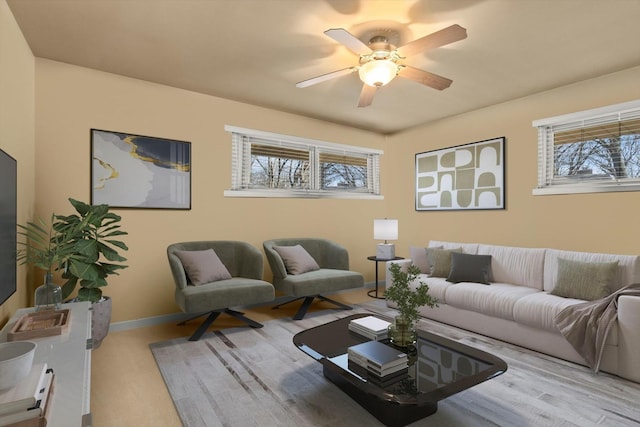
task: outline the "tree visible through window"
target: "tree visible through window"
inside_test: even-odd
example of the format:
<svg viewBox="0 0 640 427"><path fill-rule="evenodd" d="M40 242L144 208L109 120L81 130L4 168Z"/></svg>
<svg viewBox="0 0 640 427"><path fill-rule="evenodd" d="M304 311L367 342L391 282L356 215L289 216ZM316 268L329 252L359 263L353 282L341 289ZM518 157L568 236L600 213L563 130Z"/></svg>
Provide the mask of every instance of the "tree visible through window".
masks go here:
<svg viewBox="0 0 640 427"><path fill-rule="evenodd" d="M263 197L356 197L379 196L379 158L382 151L359 147L349 146L314 140L305 139L227 126L226 130L232 132L233 155L232 172L232 188L224 194L230 196Z"/></svg>
<svg viewBox="0 0 640 427"><path fill-rule="evenodd" d="M538 160L538 187L533 194L554 194L584 192L619 191L640 191L640 100L616 105L536 121L532 124L538 128L539 155Z"/></svg>

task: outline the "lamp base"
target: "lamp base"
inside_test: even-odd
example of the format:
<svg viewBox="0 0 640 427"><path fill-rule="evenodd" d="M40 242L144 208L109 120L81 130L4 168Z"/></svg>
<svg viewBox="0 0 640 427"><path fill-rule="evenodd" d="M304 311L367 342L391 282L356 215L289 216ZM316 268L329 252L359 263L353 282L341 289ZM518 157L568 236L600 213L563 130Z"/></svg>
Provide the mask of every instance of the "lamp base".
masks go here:
<svg viewBox="0 0 640 427"><path fill-rule="evenodd" d="M382 244L382 243L377 245L377 247L376 258L382 260L390 260L394 258L395 258L395 245L393 244Z"/></svg>

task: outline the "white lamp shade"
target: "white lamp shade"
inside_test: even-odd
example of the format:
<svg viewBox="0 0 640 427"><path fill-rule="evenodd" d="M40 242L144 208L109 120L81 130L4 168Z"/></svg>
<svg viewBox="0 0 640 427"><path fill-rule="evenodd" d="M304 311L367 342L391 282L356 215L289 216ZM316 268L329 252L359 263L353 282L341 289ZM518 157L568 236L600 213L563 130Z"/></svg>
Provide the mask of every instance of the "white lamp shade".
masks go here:
<svg viewBox="0 0 640 427"><path fill-rule="evenodd" d="M374 240L398 240L398 219L374 219Z"/></svg>
<svg viewBox="0 0 640 427"><path fill-rule="evenodd" d="M396 75L398 70L397 64L387 59L372 60L361 65L359 69L359 75L361 80L369 86L383 86L390 82Z"/></svg>

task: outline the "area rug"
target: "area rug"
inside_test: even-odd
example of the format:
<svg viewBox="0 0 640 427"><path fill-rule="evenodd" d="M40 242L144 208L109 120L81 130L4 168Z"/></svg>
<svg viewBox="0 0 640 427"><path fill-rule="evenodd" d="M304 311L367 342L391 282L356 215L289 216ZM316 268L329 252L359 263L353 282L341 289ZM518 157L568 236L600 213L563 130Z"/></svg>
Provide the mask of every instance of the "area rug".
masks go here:
<svg viewBox="0 0 640 427"><path fill-rule="evenodd" d="M187 337L151 344L151 349L182 422L185 427L234 426L364 426L382 426L380 422L322 376L322 366L293 345L292 338L295 333L357 312L395 314L378 301L361 305L350 311L332 310L310 313L301 322L287 318L267 321L261 329L241 327L206 333L200 341L190 342ZM505 374L440 402L436 414L416 422L411 426L585 426L594 425L640 426L640 415L635 408L637 398L640 394L640 385L605 375L593 375L586 368L433 322L421 321L420 325L496 354L508 363L509 369Z"/></svg>

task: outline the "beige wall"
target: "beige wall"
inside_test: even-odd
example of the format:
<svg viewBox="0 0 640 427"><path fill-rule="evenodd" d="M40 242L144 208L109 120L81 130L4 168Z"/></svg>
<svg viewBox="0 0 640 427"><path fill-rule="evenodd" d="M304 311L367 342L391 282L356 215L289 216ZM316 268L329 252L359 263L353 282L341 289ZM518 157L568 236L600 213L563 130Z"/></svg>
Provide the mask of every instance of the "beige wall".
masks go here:
<svg viewBox="0 0 640 427"><path fill-rule="evenodd" d="M173 289L164 248L173 241L202 239L239 239L260 247L262 241L271 237L310 235L335 239L349 248L353 268L364 273L367 281L373 281L373 264L364 259L373 252L372 219L380 216L400 218L400 239L397 243L397 254L406 255L408 245L424 245L430 239L473 241L526 246L547 246L570 249L620 253L640 253L640 228L625 224L635 224L634 210L640 205L640 192L555 196L531 196L536 180L536 130L530 126L532 120L640 98L640 67L453 117L388 137L253 106L46 60L34 60L4 1L0 0L0 146L19 160L19 221L32 217L36 198L38 215L71 212L67 197L89 201L89 129L96 128L191 141L193 157L193 208L189 211L147 210L117 210L123 217L123 226L128 232L130 268L111 280L105 293L114 298L113 322L129 320L174 312ZM223 129L225 124L386 150L382 162L383 201L224 198L222 193L230 184L230 137ZM413 180L415 153L501 136L507 137L507 209L499 211L415 212L414 207ZM0 321L18 307L29 305L31 289L26 287L26 269L19 269L19 292L0 308Z"/></svg>
<svg viewBox="0 0 640 427"><path fill-rule="evenodd" d="M67 197L88 201L90 192L90 129L94 128L188 141L192 142L192 209L188 211L116 209L123 218L123 228L131 234L125 239L130 249L127 253L129 268L110 280L105 293L113 298L113 322L171 313L177 310L173 296L174 287L166 257L166 246L172 242L205 239L230 239L247 241L261 249L262 241L271 238L295 236L317 236L336 240L347 247L351 255L351 267L373 280L373 264L365 259L376 249L371 233L374 216L385 216L385 200L324 200L308 199L224 198L223 193L230 185L231 136L224 131L224 124L380 149L384 144L384 136L271 110L42 59L36 59L36 83L37 197L39 214L46 215L53 211L60 214L71 212ZM265 277L270 278L269 268L265 266Z"/></svg>
<svg viewBox="0 0 640 427"><path fill-rule="evenodd" d="M0 0L0 148L17 160L18 184L17 216L19 223L24 223L33 213L35 196L34 177L34 150L35 146L34 125L34 58L17 25L5 1ZM17 308L28 306L32 300L33 289L27 287L27 270L25 266L19 266L17 272L17 292L0 306L0 326L4 325Z"/></svg>
<svg viewBox="0 0 640 427"><path fill-rule="evenodd" d="M386 201L400 220L400 240L398 244L401 254L409 246L425 245L428 239L491 243L520 246L564 248L574 250L628 254L640 254L640 229L637 218L640 201L640 192L538 196L533 196L530 191L537 185L537 130L531 126L533 120L624 102L640 98L640 67L639 67L464 114L394 135L386 146L387 162L393 165L392 171L386 170L386 178L392 177L394 191L386 193ZM416 153L502 136L506 137L506 210L487 211L419 212L414 211L414 157Z"/></svg>

